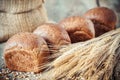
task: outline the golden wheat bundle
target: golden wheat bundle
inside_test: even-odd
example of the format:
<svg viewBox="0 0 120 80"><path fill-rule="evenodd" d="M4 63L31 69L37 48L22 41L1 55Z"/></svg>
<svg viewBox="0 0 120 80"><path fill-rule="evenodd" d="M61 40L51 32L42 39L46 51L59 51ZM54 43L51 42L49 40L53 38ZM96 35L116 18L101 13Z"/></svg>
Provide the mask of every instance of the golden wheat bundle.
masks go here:
<svg viewBox="0 0 120 80"><path fill-rule="evenodd" d="M91 40L81 43L73 44L69 46L64 49L62 49L61 48L60 53L63 53L53 61L47 65L45 65L50 67L42 73L40 77L40 80L110 80L113 73L113 70L116 64L119 57L118 56L120 52L120 29L118 29L107 33L97 38L95 38Z"/></svg>

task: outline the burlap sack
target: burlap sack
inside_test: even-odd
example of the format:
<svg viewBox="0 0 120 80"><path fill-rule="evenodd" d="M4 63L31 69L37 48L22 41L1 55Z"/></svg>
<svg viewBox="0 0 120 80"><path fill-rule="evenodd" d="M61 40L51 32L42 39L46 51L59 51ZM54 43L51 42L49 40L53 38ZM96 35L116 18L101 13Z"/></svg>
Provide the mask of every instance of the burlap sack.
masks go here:
<svg viewBox="0 0 120 80"><path fill-rule="evenodd" d="M42 0L0 0L0 42L6 41L8 38L15 34L19 32L23 32L27 31L28 32L32 32L35 28L41 24L46 22L47 21L47 17L46 10L44 6L44 1Z"/></svg>

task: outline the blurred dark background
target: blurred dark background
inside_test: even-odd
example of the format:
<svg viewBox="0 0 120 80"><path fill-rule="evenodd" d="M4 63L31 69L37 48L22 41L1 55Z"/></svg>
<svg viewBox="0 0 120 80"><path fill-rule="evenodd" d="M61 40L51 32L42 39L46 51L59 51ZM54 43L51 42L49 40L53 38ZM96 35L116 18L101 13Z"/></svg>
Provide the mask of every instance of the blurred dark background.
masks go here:
<svg viewBox="0 0 120 80"><path fill-rule="evenodd" d="M49 19L57 22L66 17L72 16L75 15L81 15L83 14L88 10L92 8L97 7L97 5L96 0L46 0L45 3L45 4L47 11ZM107 7L115 11L118 17L118 21L117 26L118 28L120 25L120 18L119 20L120 16L120 0L98 0L101 7L102 6Z"/></svg>

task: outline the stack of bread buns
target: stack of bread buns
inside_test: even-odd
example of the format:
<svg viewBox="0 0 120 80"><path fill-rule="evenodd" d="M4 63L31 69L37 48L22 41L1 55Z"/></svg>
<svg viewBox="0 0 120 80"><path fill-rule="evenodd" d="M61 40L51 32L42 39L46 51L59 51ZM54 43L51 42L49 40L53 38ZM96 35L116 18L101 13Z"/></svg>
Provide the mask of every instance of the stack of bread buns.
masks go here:
<svg viewBox="0 0 120 80"><path fill-rule="evenodd" d="M5 48L4 53L4 57L6 65L9 69L13 70L24 71L37 72L42 71L39 67L43 65L48 62L48 57L54 53L50 54L51 49L54 49L56 48L56 50L60 48L61 46L71 44L71 43L82 42L99 36L111 30L115 29L115 27L117 20L115 12L113 10L103 7L98 7L88 10L82 17L80 16L74 16L66 18L61 21L57 24L58 23L46 23L41 25L37 27L37 29L32 32L34 33L23 32L25 33L19 33L10 38L7 42ZM51 47L52 45L52 48Z"/></svg>

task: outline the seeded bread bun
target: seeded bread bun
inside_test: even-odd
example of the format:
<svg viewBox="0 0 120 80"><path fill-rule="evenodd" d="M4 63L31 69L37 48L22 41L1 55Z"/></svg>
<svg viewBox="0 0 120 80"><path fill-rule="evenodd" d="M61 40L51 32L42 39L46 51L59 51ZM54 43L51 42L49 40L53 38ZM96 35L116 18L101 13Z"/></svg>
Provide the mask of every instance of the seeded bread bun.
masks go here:
<svg viewBox="0 0 120 80"><path fill-rule="evenodd" d="M33 33L44 38L48 44L49 46L50 47L58 49L60 46L70 44L71 42L71 41L68 34L65 30L66 29L64 29L58 25L56 24L50 23L46 23L42 25L37 28Z"/></svg>
<svg viewBox="0 0 120 80"><path fill-rule="evenodd" d="M49 55L49 51L46 43L44 39L40 37L37 36L37 35L30 33L26 32L24 33L20 33L15 35L8 40L5 46L4 53L4 57L6 65L9 69L13 70L22 71L37 72L41 71L40 68L40 66L46 62L47 62L47 58Z"/></svg>
<svg viewBox="0 0 120 80"><path fill-rule="evenodd" d="M87 11L84 15L85 17L91 19L94 24L96 37L102 35L102 34L111 30L115 29L115 26L117 21L117 17L114 11L105 7L96 7L98 8L94 8Z"/></svg>
<svg viewBox="0 0 120 80"><path fill-rule="evenodd" d="M76 43L77 42L89 40L89 39L94 38L95 34L94 30L94 26L91 20L88 19L83 17L77 16L74 16L66 18L61 21L60 21L59 25L63 27L68 33L71 39L72 43Z"/></svg>

